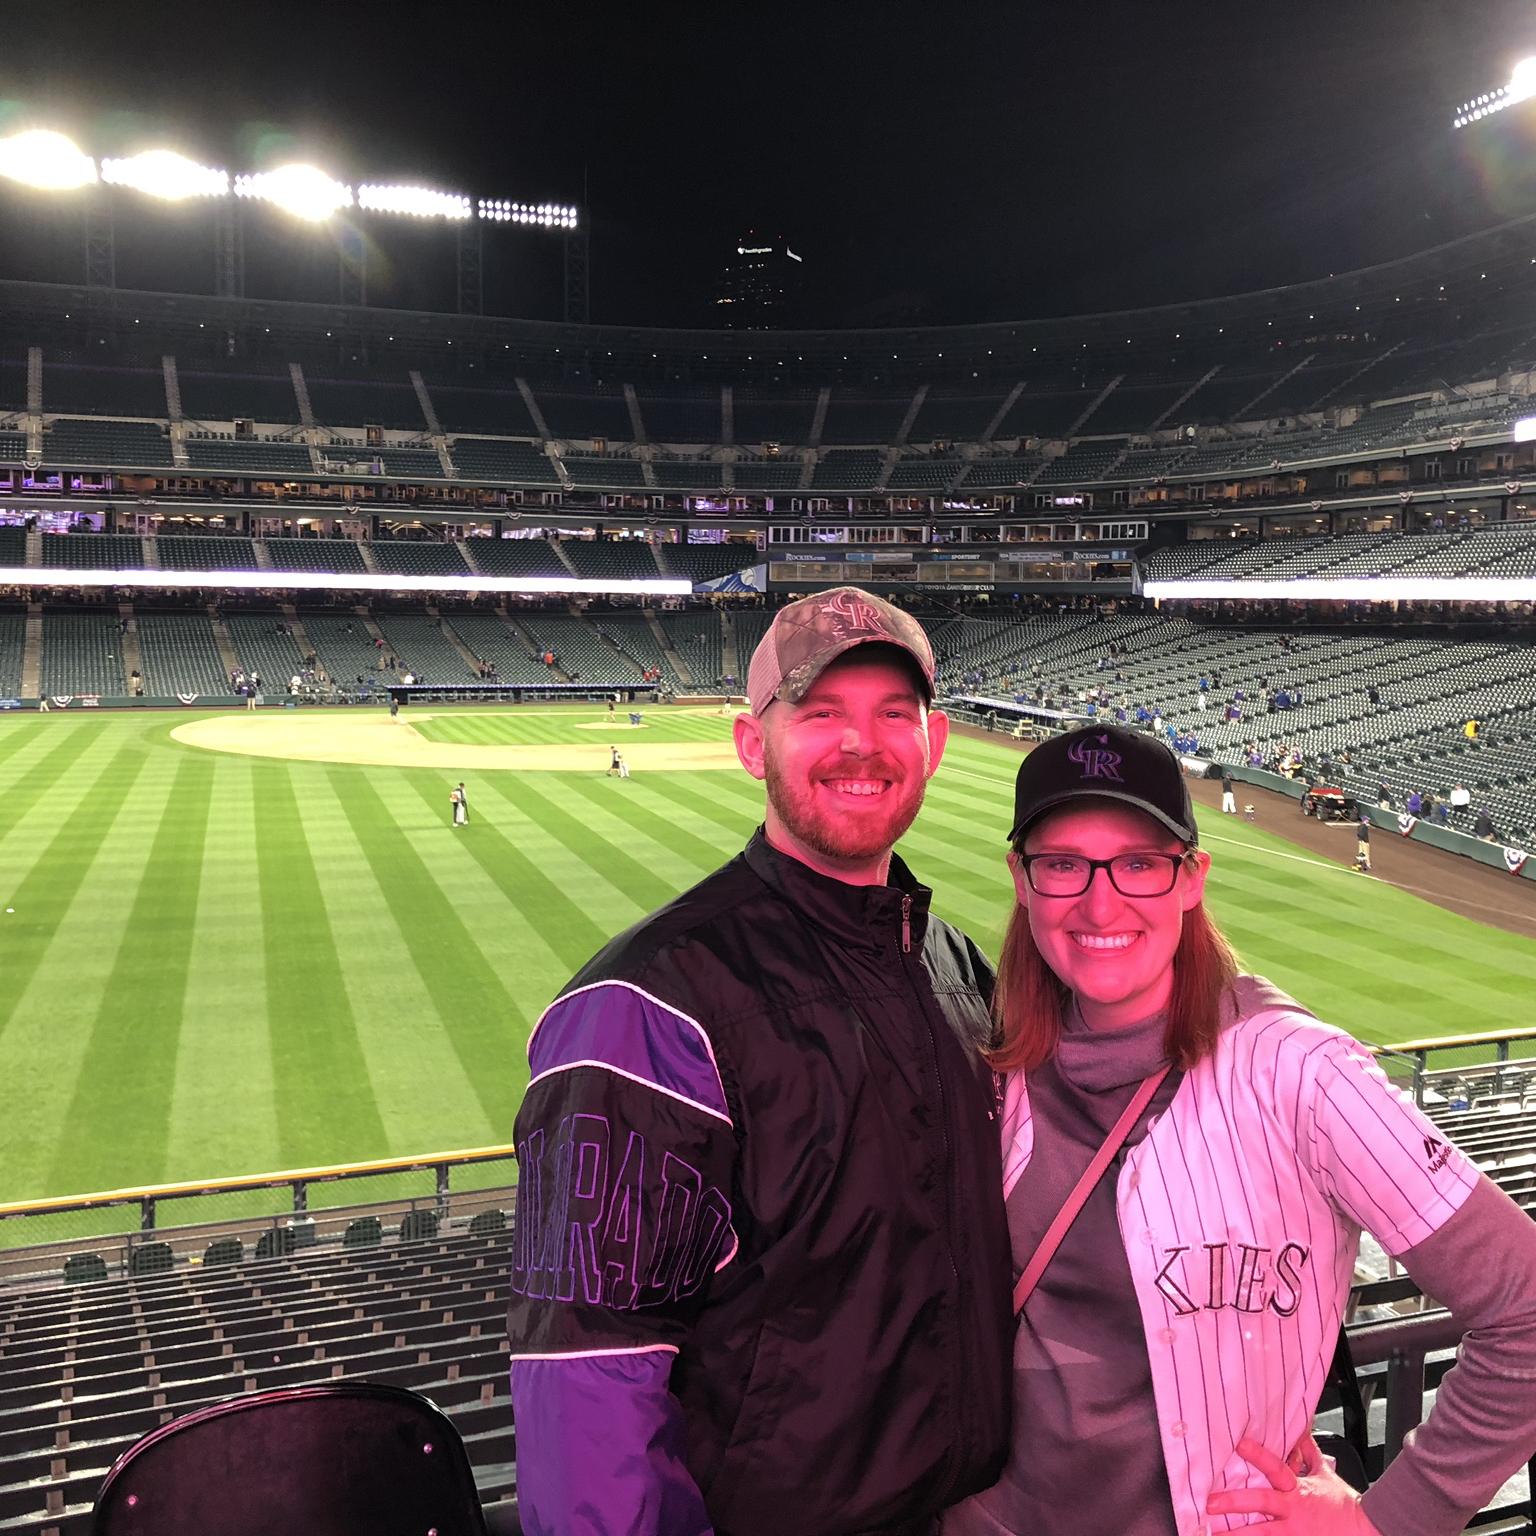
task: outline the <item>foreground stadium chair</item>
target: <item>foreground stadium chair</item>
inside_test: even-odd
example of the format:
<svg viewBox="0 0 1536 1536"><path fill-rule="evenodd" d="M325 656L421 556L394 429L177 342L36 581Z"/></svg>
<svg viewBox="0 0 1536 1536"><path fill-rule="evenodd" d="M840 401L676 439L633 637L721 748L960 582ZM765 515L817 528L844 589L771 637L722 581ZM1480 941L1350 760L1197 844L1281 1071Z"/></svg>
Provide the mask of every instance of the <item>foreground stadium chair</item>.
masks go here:
<svg viewBox="0 0 1536 1536"><path fill-rule="evenodd" d="M203 1263L205 1267L214 1267L242 1263L245 1256L244 1244L239 1237L218 1238L209 1243L203 1255Z"/></svg>
<svg viewBox="0 0 1536 1536"><path fill-rule="evenodd" d="M402 1218L399 1231L399 1241L406 1243L434 1239L438 1236L439 1220L437 1213L429 1209L408 1211Z"/></svg>
<svg viewBox="0 0 1536 1536"><path fill-rule="evenodd" d="M473 1236L485 1236L494 1234L505 1230L507 1223L506 1213L498 1207L479 1211L470 1221L468 1231Z"/></svg>
<svg viewBox="0 0 1536 1536"><path fill-rule="evenodd" d="M108 1278L108 1270L105 1261L99 1254L92 1252L72 1255L66 1259L64 1266L64 1279L66 1284L82 1284L104 1281Z"/></svg>
<svg viewBox="0 0 1536 1536"><path fill-rule="evenodd" d="M382 1225L378 1216L365 1216L356 1218L349 1223L343 1234L342 1245L344 1250L377 1245L382 1241Z"/></svg>
<svg viewBox="0 0 1536 1536"><path fill-rule="evenodd" d="M487 1536L474 1479L461 1439L451 1422L428 1399L405 1389L364 1383L337 1383L251 1394L210 1406L149 1432L119 1458L106 1477L94 1506L93 1536L255 1536L358 1536L425 1536Z"/></svg>
<svg viewBox="0 0 1536 1536"><path fill-rule="evenodd" d="M131 1277L168 1273L174 1266L173 1250L167 1242L154 1241L134 1247L130 1252L128 1269Z"/></svg>
<svg viewBox="0 0 1536 1536"><path fill-rule="evenodd" d="M261 1234L257 1244L255 1257L259 1260L291 1256L297 1245L296 1237L291 1227L274 1228Z"/></svg>

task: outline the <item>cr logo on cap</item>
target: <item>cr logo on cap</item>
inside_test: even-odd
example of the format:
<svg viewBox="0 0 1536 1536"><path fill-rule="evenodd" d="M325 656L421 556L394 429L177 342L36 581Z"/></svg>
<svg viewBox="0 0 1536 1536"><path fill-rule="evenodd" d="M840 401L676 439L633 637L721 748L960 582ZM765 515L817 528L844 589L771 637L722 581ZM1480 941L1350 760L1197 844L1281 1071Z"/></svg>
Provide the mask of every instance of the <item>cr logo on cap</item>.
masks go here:
<svg viewBox="0 0 1536 1536"><path fill-rule="evenodd" d="M1100 778L1123 783L1118 769L1122 760L1120 754L1107 749L1108 735L1102 735L1097 739L1101 745L1097 747L1089 746L1086 741L1078 741L1069 750L1069 758L1083 767L1083 778Z"/></svg>
<svg viewBox="0 0 1536 1536"><path fill-rule="evenodd" d="M847 593L840 593L827 603L825 611L841 622L838 638L845 638L849 632L866 631L884 633L887 628L878 611L867 601Z"/></svg>

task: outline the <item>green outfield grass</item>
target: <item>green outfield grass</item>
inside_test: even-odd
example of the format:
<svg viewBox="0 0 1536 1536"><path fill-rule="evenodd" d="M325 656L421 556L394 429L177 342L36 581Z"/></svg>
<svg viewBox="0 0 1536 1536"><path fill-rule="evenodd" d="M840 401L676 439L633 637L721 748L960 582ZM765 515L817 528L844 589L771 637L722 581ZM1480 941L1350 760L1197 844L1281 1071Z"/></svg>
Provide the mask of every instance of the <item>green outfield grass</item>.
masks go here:
<svg viewBox="0 0 1536 1536"><path fill-rule="evenodd" d="M524 1040L541 1007L604 940L707 873L740 845L760 819L761 787L737 772L638 772L626 783L602 775L606 713L590 709L487 712L483 706L422 721L417 730L438 742L580 744L595 748L593 772L567 773L353 767L229 756L180 745L169 732L197 713L0 718L0 1045L10 1086L0 1133L0 1201L505 1142L525 1079ZM1208 815L1212 907L1247 960L1322 1014L1371 1041L1495 1028L1524 1020L1536 985L1536 942L1481 926L1345 870L1309 859L1262 828ZM997 744L959 739L903 852L937 892L937 908L994 952L1010 899L1002 855L1016 757ZM723 742L730 724L717 716L647 711L644 740ZM447 786L466 777L475 821L461 832L448 827Z"/></svg>

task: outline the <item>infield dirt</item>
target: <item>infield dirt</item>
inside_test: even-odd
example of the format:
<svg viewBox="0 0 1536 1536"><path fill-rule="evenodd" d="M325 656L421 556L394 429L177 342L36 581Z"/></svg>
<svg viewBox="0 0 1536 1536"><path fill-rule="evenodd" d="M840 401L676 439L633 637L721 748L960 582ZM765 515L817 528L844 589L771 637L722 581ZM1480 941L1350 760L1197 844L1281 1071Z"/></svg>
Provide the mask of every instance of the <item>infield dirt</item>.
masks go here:
<svg viewBox="0 0 1536 1536"><path fill-rule="evenodd" d="M209 717L179 725L170 733L177 742L204 750L248 756L357 765L444 769L453 771L504 770L575 772L607 770L609 745L492 745L432 741L420 735L407 720L371 712L354 716L294 713L242 714ZM678 743L650 742L626 737L623 754L633 772L740 769L732 743Z"/></svg>

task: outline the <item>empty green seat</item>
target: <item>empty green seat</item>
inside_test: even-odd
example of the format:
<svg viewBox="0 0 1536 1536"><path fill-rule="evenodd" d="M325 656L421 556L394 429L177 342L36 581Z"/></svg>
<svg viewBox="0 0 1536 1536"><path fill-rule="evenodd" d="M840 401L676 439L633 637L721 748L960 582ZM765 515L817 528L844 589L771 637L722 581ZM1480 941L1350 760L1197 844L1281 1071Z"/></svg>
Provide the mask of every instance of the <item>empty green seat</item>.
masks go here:
<svg viewBox="0 0 1536 1536"><path fill-rule="evenodd" d="M378 1245L382 1240L382 1226L378 1217L370 1215L356 1218L349 1223L343 1234L343 1248L350 1249Z"/></svg>
<svg viewBox="0 0 1536 1536"><path fill-rule="evenodd" d="M174 1260L173 1252L168 1242L154 1241L137 1245L130 1250L128 1270L131 1277L168 1273L173 1268Z"/></svg>
<svg viewBox="0 0 1536 1536"><path fill-rule="evenodd" d="M82 1284L104 1281L108 1278L108 1267L100 1254L93 1252L72 1255L66 1259L64 1266L64 1277L66 1284Z"/></svg>
<svg viewBox="0 0 1536 1536"><path fill-rule="evenodd" d="M205 1250L202 1262L206 1268L241 1263L245 1257L243 1241L237 1237L226 1237L213 1240Z"/></svg>
<svg viewBox="0 0 1536 1536"><path fill-rule="evenodd" d="M413 1242L436 1238L439 1230L439 1218L434 1211L427 1209L409 1211L403 1218L400 1225L399 1238L401 1242Z"/></svg>

